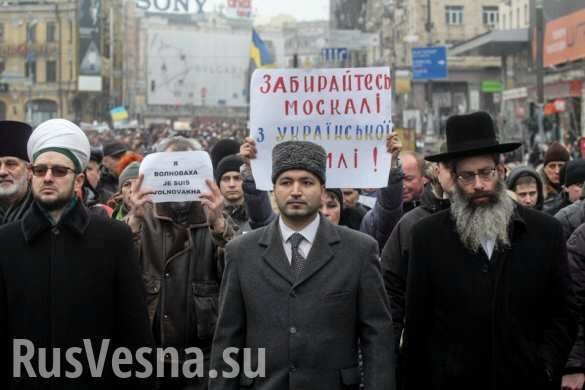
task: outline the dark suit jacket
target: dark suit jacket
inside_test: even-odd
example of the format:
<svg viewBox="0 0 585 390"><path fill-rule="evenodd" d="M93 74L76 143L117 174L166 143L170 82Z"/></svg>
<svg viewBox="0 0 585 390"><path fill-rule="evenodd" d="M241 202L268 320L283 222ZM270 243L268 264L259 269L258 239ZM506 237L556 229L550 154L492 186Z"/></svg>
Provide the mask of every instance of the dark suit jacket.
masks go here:
<svg viewBox="0 0 585 390"><path fill-rule="evenodd" d="M379 265L377 244L372 238L344 227L335 226L321 216L321 221L303 272L295 280L285 254L277 219L268 226L251 232L230 242L226 248L226 268L221 286L219 316L212 349L211 366L220 372L219 378L210 381L210 390L247 388L262 389L325 389L329 390L356 389L361 381L358 363L358 340L363 353L365 386L369 390L383 390L394 389L394 365L391 315ZM265 377L250 379L243 374L233 379L222 379L221 371L231 372L221 357L227 347L265 349L266 363ZM252 369L257 367L259 353L253 352Z"/></svg>

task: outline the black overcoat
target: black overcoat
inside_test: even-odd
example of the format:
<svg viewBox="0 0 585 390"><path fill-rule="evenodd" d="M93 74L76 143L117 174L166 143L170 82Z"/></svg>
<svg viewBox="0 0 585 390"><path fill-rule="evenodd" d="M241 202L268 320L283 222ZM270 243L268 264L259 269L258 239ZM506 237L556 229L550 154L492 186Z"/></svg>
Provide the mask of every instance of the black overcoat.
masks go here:
<svg viewBox="0 0 585 390"><path fill-rule="evenodd" d="M574 299L568 270L566 249L561 226L557 221L543 213L518 206L510 223L511 248L496 250L490 261L482 248L476 254L465 248L458 236L450 210L444 210L421 221L413 230L406 302L405 351L407 370L407 386L409 390L432 389L472 389L489 390L526 389L560 389L559 379L574 340L576 329Z"/></svg>
<svg viewBox="0 0 585 390"><path fill-rule="evenodd" d="M141 347L153 347L153 342L145 304L144 289L130 230L123 223L92 215L81 203L77 202L54 227L37 204L30 207L23 219L0 228L0 383L1 389L98 389L113 388L120 382L112 376L111 354L116 347L128 347L132 353ZM97 359L103 341L110 344L102 378L92 379L85 352L75 355L84 369L80 378L63 380L66 371L75 371L66 362L65 349L76 346L87 352L83 339L90 340ZM26 339L31 341L36 349L31 364L37 379L13 378L13 339ZM48 380L40 378L39 359L39 348L61 348L61 378ZM128 387L149 388L149 382L124 381ZM47 368L54 367L50 358ZM23 368L22 376L29 376Z"/></svg>

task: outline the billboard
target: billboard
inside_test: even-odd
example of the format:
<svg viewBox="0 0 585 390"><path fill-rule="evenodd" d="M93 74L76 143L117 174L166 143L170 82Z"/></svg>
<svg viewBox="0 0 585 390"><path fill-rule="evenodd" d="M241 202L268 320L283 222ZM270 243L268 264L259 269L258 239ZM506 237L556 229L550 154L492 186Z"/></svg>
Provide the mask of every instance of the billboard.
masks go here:
<svg viewBox="0 0 585 390"><path fill-rule="evenodd" d="M585 8L571 13L548 22L545 29L544 46L544 65L546 67L585 58Z"/></svg>
<svg viewBox="0 0 585 390"><path fill-rule="evenodd" d="M225 12L226 16L230 17L249 18L252 16L252 0L227 0L226 8Z"/></svg>
<svg viewBox="0 0 585 390"><path fill-rule="evenodd" d="M232 32L222 31L190 31L170 27L166 28L150 28L147 60L148 74L148 105L243 107L248 104L245 94L250 53L251 29L246 34L236 30Z"/></svg>
<svg viewBox="0 0 585 390"><path fill-rule="evenodd" d="M135 0L136 7L148 13L184 14L203 14L205 5L208 0Z"/></svg>
<svg viewBox="0 0 585 390"><path fill-rule="evenodd" d="M101 92L102 88L102 71L101 56L100 33L101 0L80 0L79 21L79 74L78 87L79 91Z"/></svg>

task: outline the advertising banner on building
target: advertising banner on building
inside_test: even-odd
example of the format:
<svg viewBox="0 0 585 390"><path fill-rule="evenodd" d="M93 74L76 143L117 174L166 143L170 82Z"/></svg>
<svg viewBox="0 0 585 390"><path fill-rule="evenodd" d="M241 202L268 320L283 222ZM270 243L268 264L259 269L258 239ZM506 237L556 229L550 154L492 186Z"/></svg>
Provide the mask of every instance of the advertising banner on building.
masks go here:
<svg viewBox="0 0 585 390"><path fill-rule="evenodd" d="M243 18L250 18L252 15L252 0L226 0L226 8L225 12L226 16L230 17Z"/></svg>
<svg viewBox="0 0 585 390"><path fill-rule="evenodd" d="M545 67L556 65L580 59L585 58L585 8L582 9L551 21L546 24L544 43L544 63Z"/></svg>
<svg viewBox="0 0 585 390"><path fill-rule="evenodd" d="M81 91L100 92L102 89L102 69L101 56L100 33L101 0L80 0L79 21L79 82L78 89Z"/></svg>
<svg viewBox="0 0 585 390"><path fill-rule="evenodd" d="M180 14L203 14L205 5L208 0L135 0L136 7L148 13Z"/></svg>
<svg viewBox="0 0 585 390"><path fill-rule="evenodd" d="M148 71L148 105L232 107L245 107L247 103L245 93L246 79L249 63L251 31L242 29L230 31L190 31L170 26L166 28L153 28L149 30L149 41L147 61Z"/></svg>

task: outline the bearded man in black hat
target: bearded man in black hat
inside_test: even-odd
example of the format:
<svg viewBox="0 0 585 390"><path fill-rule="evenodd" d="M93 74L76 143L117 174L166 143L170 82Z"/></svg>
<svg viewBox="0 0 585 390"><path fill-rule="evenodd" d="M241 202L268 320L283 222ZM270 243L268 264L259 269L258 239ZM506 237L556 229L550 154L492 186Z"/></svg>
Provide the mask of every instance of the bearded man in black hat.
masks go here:
<svg viewBox="0 0 585 390"><path fill-rule="evenodd" d="M32 196L30 190L30 175L27 168L28 159L27 150L27 143L33 129L25 123L13 121L0 121L0 226L16 220L20 220L32 202Z"/></svg>
<svg viewBox="0 0 585 390"><path fill-rule="evenodd" d="M540 212L517 205L507 194L503 179L504 168L500 163L500 154L517 149L520 143L498 143L492 118L484 112L449 117L447 123L447 152L426 158L430 161L449 164L454 182L450 208L423 219L412 231L411 256L407 283L405 336L406 388L410 390L431 389L477 389L481 390L534 389L559 389L564 367L575 336L574 299L572 295L562 228L556 220Z"/></svg>

